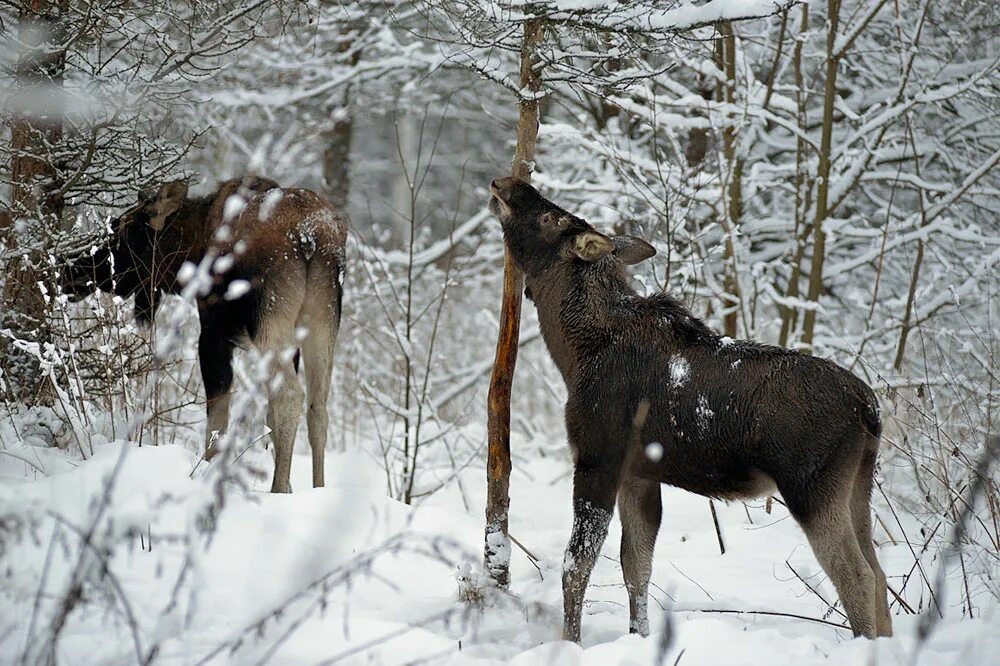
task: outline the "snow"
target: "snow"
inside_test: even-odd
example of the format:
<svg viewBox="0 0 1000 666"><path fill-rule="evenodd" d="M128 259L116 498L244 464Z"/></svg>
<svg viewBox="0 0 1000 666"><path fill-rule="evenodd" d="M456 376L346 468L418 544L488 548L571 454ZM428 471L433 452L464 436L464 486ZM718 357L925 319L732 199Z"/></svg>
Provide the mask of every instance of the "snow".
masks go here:
<svg viewBox="0 0 1000 666"><path fill-rule="evenodd" d="M226 198L223 209L223 220L227 222L236 218L242 211L248 202L241 194L235 193Z"/></svg>
<svg viewBox="0 0 1000 666"><path fill-rule="evenodd" d="M662 459L664 451L662 444L655 442L648 443L645 448L645 454L648 459L653 462L658 462Z"/></svg>
<svg viewBox="0 0 1000 666"><path fill-rule="evenodd" d="M271 218L276 207L280 202L284 195L282 189L278 188L274 188L266 193L260 205L258 212L258 221L265 222Z"/></svg>
<svg viewBox="0 0 1000 666"><path fill-rule="evenodd" d="M690 369L688 360L681 355L676 355L669 361L669 372L671 380L671 385L676 388L683 386L688 381Z"/></svg>
<svg viewBox="0 0 1000 666"><path fill-rule="evenodd" d="M234 300L238 299L250 291L251 287L251 283L246 280L238 280L240 279L230 282L224 295L224 300Z"/></svg>
<svg viewBox="0 0 1000 666"><path fill-rule="evenodd" d="M714 412L710 406L707 398L704 394L699 394L695 411L697 429L702 432L706 432L709 428L711 420L714 416Z"/></svg>
<svg viewBox="0 0 1000 666"><path fill-rule="evenodd" d="M783 565L788 560L800 573L819 570L800 531L779 506L768 516L760 503L717 507L730 552L720 557L706 499L672 489L664 489L664 518L653 561L649 640L628 634L627 598L618 561L620 529L615 519L594 572L585 605L582 647L560 641L561 567L571 521L571 482L565 473L567 460L531 459L531 477L515 473L512 483L511 531L539 558L540 575L519 550L513 552L511 595L490 596L482 607L457 601L456 580L480 570L485 486L481 468L465 470L464 486L472 492L470 508L464 510L453 485L413 508L384 497L384 474L372 457L357 451L327 453L327 488L298 490L290 496L262 493L269 480L258 477L249 495L230 489L212 540L198 543L192 572L198 593L182 597L178 612L165 611L186 549L178 539L191 531L209 496L208 468L183 445L137 447L119 442L100 446L91 459L72 461L54 450L9 449L21 457L46 456L46 476L12 456L0 456L0 508L15 502L81 527L91 522L106 479L116 476L106 520L108 529L134 543L110 558L110 567L132 604L144 645L162 638L157 664L193 664L206 657L211 664L277 663L306 665L350 654L347 663L402 664L424 659L443 664L653 664L669 607L674 635L666 663L703 664L909 664L915 647L916 618L896 615L896 638L867 641L820 623L780 617L709 613L704 610L767 610L821 618L824 608ZM14 567L3 574L0 628L13 631L0 647L0 662L12 661L24 644L32 604L52 525L14 546ZM980 608L976 620L961 620L955 607L919 653L916 663L997 663L1000 639L994 630L998 608ZM65 663L135 663L130 634L116 614L72 613L59 653ZM913 565L906 545L881 547L882 563L895 583ZM73 561L59 548L48 565L45 590L60 592ZM293 461L293 481L299 489L309 475L309 457L302 446ZM267 468L269 455L260 449L246 454L253 465ZM831 598L836 596L822 575L809 580ZM153 535L152 550L140 548L140 533ZM327 582L322 604L320 589L309 587L319 579Z"/></svg>

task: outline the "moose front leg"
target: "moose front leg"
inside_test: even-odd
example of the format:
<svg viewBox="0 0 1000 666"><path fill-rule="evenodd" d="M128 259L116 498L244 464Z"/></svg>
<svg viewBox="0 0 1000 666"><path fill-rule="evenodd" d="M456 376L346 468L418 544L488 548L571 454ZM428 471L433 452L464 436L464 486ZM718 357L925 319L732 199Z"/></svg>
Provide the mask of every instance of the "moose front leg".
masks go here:
<svg viewBox="0 0 1000 666"><path fill-rule="evenodd" d="M565 552L562 575L564 612L563 639L579 643L581 634L582 609L585 594L591 573L606 537L612 514L618 479L617 471L607 467L597 468L584 468L578 464L574 477L574 520L571 536Z"/></svg>

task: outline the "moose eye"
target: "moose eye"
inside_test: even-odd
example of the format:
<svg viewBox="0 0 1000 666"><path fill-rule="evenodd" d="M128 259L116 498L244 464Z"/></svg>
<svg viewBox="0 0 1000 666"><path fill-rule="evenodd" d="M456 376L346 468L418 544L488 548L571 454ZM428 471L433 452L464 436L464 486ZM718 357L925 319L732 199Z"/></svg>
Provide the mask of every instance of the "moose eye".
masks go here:
<svg viewBox="0 0 1000 666"><path fill-rule="evenodd" d="M568 223L569 219L568 217L549 212L551 213L545 213L542 218L542 222L544 225L552 227L558 230L564 229Z"/></svg>

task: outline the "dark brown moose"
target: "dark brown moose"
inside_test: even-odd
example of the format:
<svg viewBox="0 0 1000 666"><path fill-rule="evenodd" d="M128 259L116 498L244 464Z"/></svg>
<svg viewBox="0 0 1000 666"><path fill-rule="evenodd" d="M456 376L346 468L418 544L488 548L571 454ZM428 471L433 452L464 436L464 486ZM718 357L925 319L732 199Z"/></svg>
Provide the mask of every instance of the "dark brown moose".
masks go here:
<svg viewBox="0 0 1000 666"><path fill-rule="evenodd" d="M330 385L334 348L340 323L347 220L317 193L303 189L283 189L268 179L250 177L225 181L209 196L189 198L185 181L166 183L153 193L140 195L136 205L115 221L110 239L94 250L66 258L62 286L65 292L81 297L97 289L135 298L135 315L141 321L151 320L164 294L179 293L183 286L177 276L185 262L202 266L205 279L197 295L200 326L198 355L207 398L206 458L216 454L213 442L227 427L233 373L231 365L234 348L251 344L267 355L276 381L270 382L267 420L274 442L275 467L271 492L290 492L290 467L295 434L302 410L303 390L295 372L300 354L306 382L308 436L312 452L313 486L324 485L324 456L328 425L327 399Z"/></svg>
<svg viewBox="0 0 1000 666"><path fill-rule="evenodd" d="M575 463L572 531L563 566L564 638L579 642L584 591L606 535L616 499L622 524L621 561L630 604L630 631L648 634L647 595L653 549L661 518L661 482L709 497L740 500L779 491L790 512L806 534L814 554L836 587L855 635L891 636L885 577L872 544L870 501L881 427L877 401L870 388L850 372L826 360L771 346L718 336L669 294L639 295L630 286L623 267L653 255L652 246L632 237L610 238L544 198L528 183L506 177L492 182L490 208L502 225L506 245L525 277L527 291L537 309L544 340L567 385L566 428Z"/></svg>

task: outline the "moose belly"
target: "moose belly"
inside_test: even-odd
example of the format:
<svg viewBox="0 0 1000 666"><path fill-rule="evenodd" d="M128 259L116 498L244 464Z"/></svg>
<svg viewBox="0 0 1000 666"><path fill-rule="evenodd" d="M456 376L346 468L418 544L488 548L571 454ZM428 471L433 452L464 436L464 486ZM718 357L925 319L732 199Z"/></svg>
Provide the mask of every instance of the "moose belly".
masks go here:
<svg viewBox="0 0 1000 666"><path fill-rule="evenodd" d="M630 471L635 475L686 490L700 495L728 500L745 500L769 495L776 493L776 485L772 477L760 469L735 457L721 457L714 451L709 443L697 443L705 447L700 451L692 451L691 443L650 441L634 456Z"/></svg>

